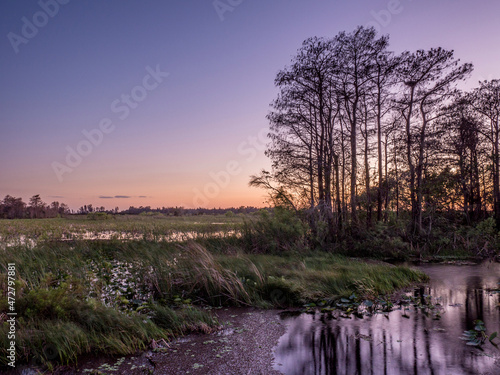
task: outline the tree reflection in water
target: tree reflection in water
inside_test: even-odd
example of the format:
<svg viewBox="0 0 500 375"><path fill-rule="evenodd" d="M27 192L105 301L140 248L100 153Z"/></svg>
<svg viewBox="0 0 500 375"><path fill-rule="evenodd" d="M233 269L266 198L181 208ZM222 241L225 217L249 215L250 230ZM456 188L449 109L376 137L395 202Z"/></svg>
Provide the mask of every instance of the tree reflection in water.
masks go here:
<svg viewBox="0 0 500 375"><path fill-rule="evenodd" d="M460 338L465 330L473 329L473 320L479 319L485 322L488 332L500 331L500 293L491 293L486 290L498 288L500 281L500 264L486 263L476 266L427 265L419 267L432 278L429 287L416 291L422 295L426 293L438 298L444 309L441 319L437 320L413 308L409 311L410 318L404 318L401 310L396 310L385 316L381 314L363 318L328 320L324 314L303 314L299 316L284 318L287 325L287 332L281 339L275 351L275 368L287 375L312 374L389 374L430 374L434 375L443 374L457 375L474 374L500 374L500 352L488 343L484 347L484 352L466 345Z"/></svg>

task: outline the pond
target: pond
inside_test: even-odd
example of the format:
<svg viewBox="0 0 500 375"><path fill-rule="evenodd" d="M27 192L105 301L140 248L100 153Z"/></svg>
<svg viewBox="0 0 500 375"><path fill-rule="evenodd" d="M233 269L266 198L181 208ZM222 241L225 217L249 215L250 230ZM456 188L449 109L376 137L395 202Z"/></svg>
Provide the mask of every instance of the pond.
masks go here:
<svg viewBox="0 0 500 375"><path fill-rule="evenodd" d="M274 368L287 375L312 374L389 374L410 374L489 375L500 374L500 351L486 340L481 350L468 345L460 339L465 331L474 329L474 321L478 319L484 322L488 334L496 331L500 334L500 293L496 291L500 288L500 264L487 262L480 265L457 266L453 265L426 265L417 267L429 275L431 280L428 287L415 291L416 296L432 295L432 303L438 306L440 318L421 309L397 310L385 314L379 313L371 316L331 319L319 312L283 318L287 329L285 335L281 337L275 351Z"/></svg>

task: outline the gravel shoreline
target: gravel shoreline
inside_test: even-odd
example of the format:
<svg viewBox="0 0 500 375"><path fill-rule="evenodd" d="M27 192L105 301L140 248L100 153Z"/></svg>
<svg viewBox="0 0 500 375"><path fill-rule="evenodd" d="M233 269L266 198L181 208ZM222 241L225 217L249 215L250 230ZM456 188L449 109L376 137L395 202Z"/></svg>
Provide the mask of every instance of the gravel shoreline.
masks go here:
<svg viewBox="0 0 500 375"><path fill-rule="evenodd" d="M224 327L221 331L207 335L189 335L176 342L170 343L170 347L166 353L153 354L151 359L156 363L154 374L221 374L249 375L278 375L282 373L273 369L274 349L279 339L285 332L285 324L279 319L278 310L240 309L225 309L217 312L218 320Z"/></svg>
<svg viewBox="0 0 500 375"><path fill-rule="evenodd" d="M180 374L239 375L281 375L280 371L273 369L274 359L273 353L279 339L285 332L285 323L279 318L279 310L262 310L254 308L225 308L212 311L217 317L222 328L212 334L189 334L167 343L158 343L158 348L133 356L122 357L88 356L80 358L76 366L57 366L52 373L57 375L94 374L121 374L125 375L166 374L176 375ZM24 366L20 367L9 374L36 375L36 369Z"/></svg>

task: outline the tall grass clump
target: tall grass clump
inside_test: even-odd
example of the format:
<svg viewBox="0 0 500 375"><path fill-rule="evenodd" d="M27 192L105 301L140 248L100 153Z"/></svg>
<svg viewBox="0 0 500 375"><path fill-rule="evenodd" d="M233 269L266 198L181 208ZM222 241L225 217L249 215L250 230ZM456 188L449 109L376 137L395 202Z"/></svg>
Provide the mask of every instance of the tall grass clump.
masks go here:
<svg viewBox="0 0 500 375"><path fill-rule="evenodd" d="M75 362L79 355L91 353L100 353L125 355L134 353L137 349L144 349L152 339L168 338L171 332L154 324L148 319L137 314L124 314L114 308L106 306L92 299L87 299L84 290L77 280L72 281L57 286L46 288L39 288L21 292L16 299L17 324L16 341L17 358L20 362L34 361L43 363L50 360L57 360L63 363ZM5 365L8 326L3 323L0 327L2 344L0 350L2 360L1 365ZM0 311L6 311L7 300L3 297L0 301Z"/></svg>
<svg viewBox="0 0 500 375"><path fill-rule="evenodd" d="M236 303L249 304L250 300L249 296L243 284L233 271L225 268L215 259L213 255L200 245L195 243L191 243L182 248L182 252L179 260L178 271L175 275L183 280L182 284L184 289L187 293L204 299L210 303L221 303L221 301Z"/></svg>

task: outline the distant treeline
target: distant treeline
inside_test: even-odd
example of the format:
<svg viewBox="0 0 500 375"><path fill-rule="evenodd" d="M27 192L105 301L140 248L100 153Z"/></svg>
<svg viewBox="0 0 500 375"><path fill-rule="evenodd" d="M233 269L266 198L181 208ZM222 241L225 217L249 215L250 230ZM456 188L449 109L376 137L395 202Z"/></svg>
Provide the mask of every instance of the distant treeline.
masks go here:
<svg viewBox="0 0 500 375"><path fill-rule="evenodd" d="M76 211L70 209L66 204L55 201L49 204L43 202L38 194L31 197L28 203L24 202L22 198L18 198L8 195L0 202L0 218L6 219L37 218L53 218L72 214L85 215L97 212L104 212L110 214L126 214L131 215L148 214L153 214L157 213L170 216L214 215L230 213L237 214L239 213L246 214L258 211L259 208L247 206L224 208L199 208L193 209L181 207L172 207L152 208L149 206L144 207L142 206L138 207L130 206L128 209L120 211L118 207L108 210L103 206L94 206L90 204L82 206Z"/></svg>
<svg viewBox="0 0 500 375"><path fill-rule="evenodd" d="M203 215L214 215L225 214L229 212L236 214L240 213L245 214L252 213L260 210L261 209L256 207L250 206L246 206L223 208L199 208L193 209L181 207L165 207L153 209L149 206L143 207L144 206L136 207L131 206L129 209L119 212L122 214L129 214L154 213L159 213L164 214L170 216L180 216Z"/></svg>
<svg viewBox="0 0 500 375"><path fill-rule="evenodd" d="M23 201L22 198L18 198L8 195L0 202L0 218L8 219L21 218L51 218L69 214L71 212L69 208L66 204L55 201L49 204L44 203L38 194L31 197L28 204Z"/></svg>

